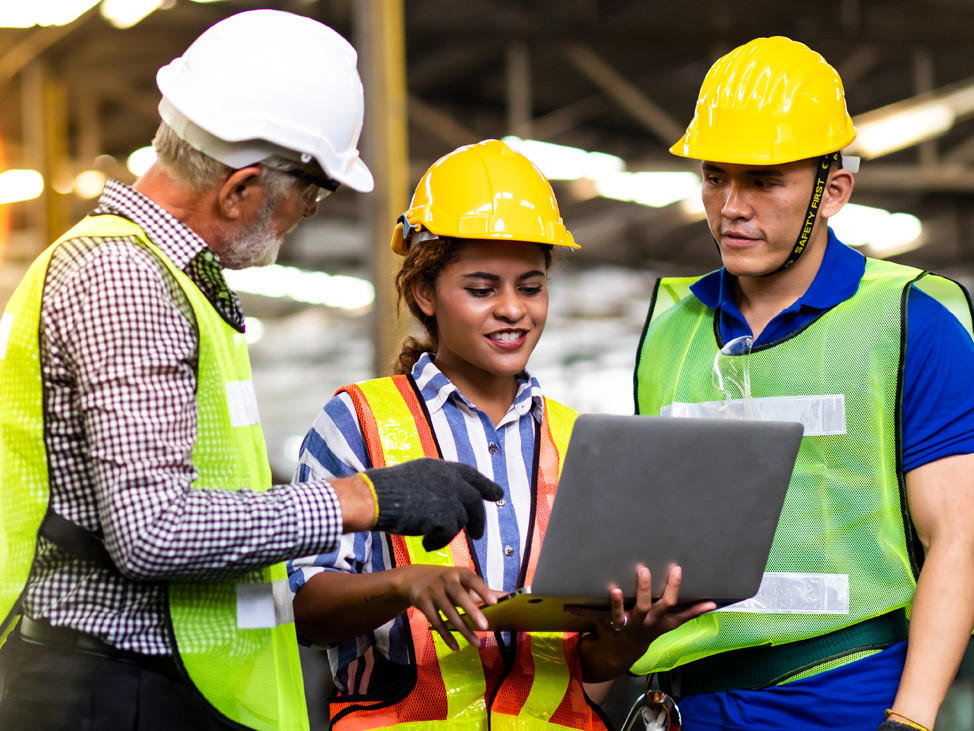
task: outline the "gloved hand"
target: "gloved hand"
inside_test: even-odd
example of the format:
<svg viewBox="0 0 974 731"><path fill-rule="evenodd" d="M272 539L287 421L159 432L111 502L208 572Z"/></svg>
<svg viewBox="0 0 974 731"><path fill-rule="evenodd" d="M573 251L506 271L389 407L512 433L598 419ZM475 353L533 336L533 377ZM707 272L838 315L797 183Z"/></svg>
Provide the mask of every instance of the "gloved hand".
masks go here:
<svg viewBox="0 0 974 731"><path fill-rule="evenodd" d="M469 465L430 458L422 458L391 467L371 469L364 472L373 484L378 503L378 516L375 529L402 535L424 535L423 546L427 551L437 550L447 545L457 533L466 526L468 534L475 539L482 537L485 524L484 499L495 501L503 496L502 488Z"/></svg>
<svg viewBox="0 0 974 731"><path fill-rule="evenodd" d="M888 719L878 726L878 731L916 731L919 729L922 731L927 731L924 727L910 723L905 723L892 719Z"/></svg>

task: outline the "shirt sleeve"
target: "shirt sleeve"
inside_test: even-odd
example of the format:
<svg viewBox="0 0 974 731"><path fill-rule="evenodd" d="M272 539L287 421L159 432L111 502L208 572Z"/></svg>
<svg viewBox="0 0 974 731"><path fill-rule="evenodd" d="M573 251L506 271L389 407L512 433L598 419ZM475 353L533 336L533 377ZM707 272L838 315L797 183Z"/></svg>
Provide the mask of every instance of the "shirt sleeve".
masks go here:
<svg viewBox="0 0 974 731"><path fill-rule="evenodd" d="M902 456L904 473L947 456L974 453L974 380L970 377L974 370L974 341L960 323L942 304L914 286L909 292L902 420Z"/></svg>
<svg viewBox="0 0 974 731"><path fill-rule="evenodd" d="M371 464L355 408L348 394L343 392L329 401L318 415L304 439L300 450L299 461L294 478L296 484L352 475L370 468ZM386 540L383 533L374 531L344 535L335 550L299 558L288 562L289 581L292 592L296 593L313 575L328 570L355 573L381 571L391 566Z"/></svg>
<svg viewBox="0 0 974 731"><path fill-rule="evenodd" d="M100 525L106 546L116 566L126 576L135 580L218 579L285 560L293 555L332 548L341 536L342 520L340 504L325 480L298 486L276 486L267 491L193 489L198 473L191 459L197 431L195 393L198 337L179 286L153 255L123 240L96 246L54 292L45 292L44 329L48 350L66 365L82 419L84 461L91 475L60 475L52 469L52 479L92 486L96 514L86 522ZM74 427L51 423L52 430Z"/></svg>

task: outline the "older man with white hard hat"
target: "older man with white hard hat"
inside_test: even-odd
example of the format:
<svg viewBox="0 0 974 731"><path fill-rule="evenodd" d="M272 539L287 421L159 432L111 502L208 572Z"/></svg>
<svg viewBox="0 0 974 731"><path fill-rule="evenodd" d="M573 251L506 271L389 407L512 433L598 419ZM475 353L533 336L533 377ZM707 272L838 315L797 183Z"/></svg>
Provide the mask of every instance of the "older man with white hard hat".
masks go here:
<svg viewBox="0 0 974 731"><path fill-rule="evenodd" d="M307 17L257 9L218 22L158 74L162 121L154 141L159 160L133 187L109 180L95 210L38 258L11 299L0 325L0 615L6 640L0 651L4 679L1 729L306 729L307 721L284 559L332 550L343 532L375 529L424 536L430 549L445 545L464 526L474 535L483 532L483 499L498 499L502 490L466 465L410 463L340 480L273 487L250 376L240 303L225 281L221 270L273 263L285 235L341 184L366 193L374 183L356 148L363 118L363 93L354 50L337 32Z"/></svg>

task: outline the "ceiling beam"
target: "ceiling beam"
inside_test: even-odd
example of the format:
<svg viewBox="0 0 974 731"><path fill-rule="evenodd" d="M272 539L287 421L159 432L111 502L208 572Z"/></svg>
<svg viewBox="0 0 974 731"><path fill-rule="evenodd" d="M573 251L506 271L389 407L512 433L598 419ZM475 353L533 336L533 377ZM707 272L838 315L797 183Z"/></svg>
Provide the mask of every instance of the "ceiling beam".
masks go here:
<svg viewBox="0 0 974 731"><path fill-rule="evenodd" d="M450 115L423 101L411 93L408 97L408 115L409 121L424 129L446 143L450 148L454 148L481 140L480 134L462 124Z"/></svg>
<svg viewBox="0 0 974 731"><path fill-rule="evenodd" d="M534 118L531 122L532 133L535 139L542 140L547 140L561 133L572 129L602 114L605 110L604 96L600 93L596 93L575 101L538 117Z"/></svg>
<svg viewBox="0 0 974 731"><path fill-rule="evenodd" d="M505 55L505 82L507 102L507 133L524 138L533 137L531 120L532 110L532 86L530 50L524 41L515 41L508 45Z"/></svg>
<svg viewBox="0 0 974 731"><path fill-rule="evenodd" d="M603 90L618 104L644 125L656 136L662 140L670 142L682 138L684 128L675 121L672 116L640 89L588 47L572 42L564 47L565 56L576 69Z"/></svg>
<svg viewBox="0 0 974 731"><path fill-rule="evenodd" d="M114 102L127 110L139 113L143 116L156 122L159 120L158 107L160 100L160 93L154 90L148 93L119 77L108 75L99 75L96 79L92 79L90 88L97 91L98 99Z"/></svg>
<svg viewBox="0 0 974 731"><path fill-rule="evenodd" d="M865 162L856 177L856 187L861 190L878 191L913 191L974 193L974 168L949 164L941 164L930 166L894 164L880 164Z"/></svg>
<svg viewBox="0 0 974 731"><path fill-rule="evenodd" d="M52 26L40 28L31 32L20 41L13 45L0 59L0 86L12 79L34 59L82 26L93 17L98 14L97 8L93 7L73 22L63 26Z"/></svg>

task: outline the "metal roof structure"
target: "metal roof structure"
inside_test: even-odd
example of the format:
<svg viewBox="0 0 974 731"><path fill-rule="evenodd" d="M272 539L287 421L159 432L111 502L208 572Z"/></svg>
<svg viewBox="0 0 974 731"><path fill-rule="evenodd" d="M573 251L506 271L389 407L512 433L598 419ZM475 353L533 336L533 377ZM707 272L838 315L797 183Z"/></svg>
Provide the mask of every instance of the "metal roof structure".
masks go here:
<svg viewBox="0 0 974 731"><path fill-rule="evenodd" d="M695 0L672 3L631 0L410 0L404 4L410 183L434 160L460 144L510 134L619 155L631 170L695 169L666 152L690 119L700 82L714 59L735 46L759 35L785 34L821 52L842 74L853 117L905 100L974 86L974 4L966 0L929 0L921 7L906 0L831 0L806 6L755 0L744 5ZM381 3L351 0L286 0L262 3L240 0L203 4L183 0L168 0L168 6L125 31L112 27L94 8L69 26L0 30L0 137L6 146L7 167L48 167L49 175L68 175L94 167L121 178L131 177L120 164L131 151L148 143L158 122L155 71L183 50L203 29L228 14L256 7L275 7L313 16L336 28L358 46L367 86L369 49L362 28ZM914 214L924 223L923 245L898 258L935 269L968 269L974 256L974 223L971 204L974 188L974 109L959 114L950 129L932 140L862 164L853 201ZM659 209L597 197L587 181L555 182L565 220L583 246L575 260L587 264L607 262L636 268L695 270L717 265L707 228L672 205ZM50 235L32 236L48 224L71 223L89 203L51 193L47 202L13 206L10 263L29 260ZM362 216L362 204L346 190L327 205L323 215L352 222ZM302 266L299 253L282 254Z"/></svg>

